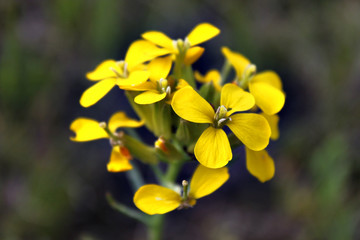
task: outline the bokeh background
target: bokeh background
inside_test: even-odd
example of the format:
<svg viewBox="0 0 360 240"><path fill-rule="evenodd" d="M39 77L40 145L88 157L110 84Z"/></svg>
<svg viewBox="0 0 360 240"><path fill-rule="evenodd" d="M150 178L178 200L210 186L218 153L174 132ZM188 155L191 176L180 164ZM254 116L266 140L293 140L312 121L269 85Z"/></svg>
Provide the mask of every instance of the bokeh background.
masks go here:
<svg viewBox="0 0 360 240"><path fill-rule="evenodd" d="M360 239L360 166L358 149L360 145L360 4L358 0L250 1L184 0L180 1L144 0L63 0L41 1L2 0L0 6L0 239L7 240L34 239L77 239L81 240L114 239L145 239L145 227L111 209L104 198L106 192L111 192L118 201L132 206L132 192L125 174L105 172L110 150L107 141L75 143L69 141L71 121L81 115L105 121L116 110L125 110L134 116L120 90L114 89L96 105L88 109L82 108L78 102L83 91L92 84L83 76L104 59L122 59L129 44L147 30L160 30L175 38L182 38L198 23L209 22L222 29L220 35L204 45L206 52L193 67L203 73L210 68L221 68L224 60L219 48L223 45L242 53L257 64L258 70L273 69L281 76L287 96L285 107L280 114L280 139L270 144L270 153L275 159L276 177L263 185L246 171L242 148L236 152L242 156L232 165L230 181L216 193L199 201L194 209L169 213L165 230L165 239L221 239L225 240L248 239ZM154 140L145 133L148 143ZM142 165L141 170L151 179ZM184 177L190 177L185 169Z"/></svg>

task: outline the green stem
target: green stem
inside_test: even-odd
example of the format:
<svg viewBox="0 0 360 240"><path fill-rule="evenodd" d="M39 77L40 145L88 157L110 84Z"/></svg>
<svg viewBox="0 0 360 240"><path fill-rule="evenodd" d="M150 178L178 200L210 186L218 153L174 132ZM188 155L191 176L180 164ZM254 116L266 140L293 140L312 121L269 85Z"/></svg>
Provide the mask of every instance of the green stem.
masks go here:
<svg viewBox="0 0 360 240"><path fill-rule="evenodd" d="M114 199L110 193L106 193L106 198L110 206L114 209L130 217L147 225L151 224L150 223L150 217L147 215L143 214L143 213L136 210L130 208L118 202Z"/></svg>
<svg viewBox="0 0 360 240"><path fill-rule="evenodd" d="M164 184L165 180L164 174L163 173L159 167L159 165L157 164L150 164L150 166L152 170L153 171L156 178L159 183Z"/></svg>
<svg viewBox="0 0 360 240"><path fill-rule="evenodd" d="M133 160L131 164L133 168L132 170L126 172L127 177L131 185L134 192L138 190L139 188L145 184L141 174L135 162Z"/></svg>
<svg viewBox="0 0 360 240"><path fill-rule="evenodd" d="M226 59L222 68L221 73L221 85L224 85L226 82L226 78L227 78L229 74L231 69L231 65L229 61Z"/></svg>
<svg viewBox="0 0 360 240"><path fill-rule="evenodd" d="M152 216L152 220L150 225L148 225L148 236L149 240L161 240L162 238L164 224L165 216L164 214L160 215L156 215Z"/></svg>
<svg viewBox="0 0 360 240"><path fill-rule="evenodd" d="M180 170L184 163L184 161L178 161L174 162L171 162L168 167L165 177L165 179L167 182L174 183L174 182L176 179Z"/></svg>

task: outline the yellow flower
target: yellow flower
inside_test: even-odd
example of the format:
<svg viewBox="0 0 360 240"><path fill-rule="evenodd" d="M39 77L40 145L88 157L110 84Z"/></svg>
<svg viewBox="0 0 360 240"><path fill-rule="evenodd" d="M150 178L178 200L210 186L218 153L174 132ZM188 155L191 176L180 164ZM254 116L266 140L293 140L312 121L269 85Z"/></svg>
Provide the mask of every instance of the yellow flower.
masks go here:
<svg viewBox="0 0 360 240"><path fill-rule="evenodd" d="M264 112L268 115L273 115L279 112L283 108L285 101L285 95L282 89L282 84L279 76L275 72L271 71L267 71L257 74L256 73L256 66L250 62L247 58L240 54L232 51L226 47L223 47L222 50L223 53L235 69L237 76L237 82L241 87L245 89L249 89L250 93L254 96L257 106Z"/></svg>
<svg viewBox="0 0 360 240"><path fill-rule="evenodd" d="M209 70L205 75L205 76L201 74L197 71L195 71L194 78L201 83L209 83L211 82L216 90L220 92L221 90L221 84L220 86L221 80L221 76L218 70L212 69L213 70Z"/></svg>
<svg viewBox="0 0 360 240"><path fill-rule="evenodd" d="M237 112L248 110L254 106L255 102L254 97L249 93L233 84L227 84L223 86L221 93L220 107L215 112L211 105L204 99L191 87L186 87L179 90L175 93L172 102L172 106L176 114L182 118L191 122L200 123L206 123L211 124L200 136L195 146L194 152L196 157L201 164L210 168L219 168L225 166L232 158L232 153L229 141L226 134L222 129L225 125L229 127L239 140L243 142L245 146L255 151L259 151L263 149L268 145L271 132L269 125L265 118L259 114L249 113L234 114Z"/></svg>
<svg viewBox="0 0 360 240"><path fill-rule="evenodd" d="M184 57L184 62L186 65L190 65L196 61L202 54L204 50L203 47L195 46L206 41L216 36L220 33L220 30L214 26L208 23L201 23L194 28L184 39L173 40L163 33L156 31L149 31L142 34L143 38L151 42L168 50L172 53L176 55L180 52L186 52L185 59Z"/></svg>
<svg viewBox="0 0 360 240"><path fill-rule="evenodd" d="M121 138L122 138L121 133L117 133L117 129L121 127L127 127L134 128L142 126L144 122L135 120L128 118L124 112L117 112L111 116L107 126L104 122L99 123L98 121L92 119L84 118L78 118L71 123L70 128L74 133L75 131L76 136L69 138L73 141L79 142L83 142L95 140L100 139L109 138L112 146L113 146L111 154L109 163L107 164L107 168L109 172L114 172L127 171L133 169L129 161L132 158L127 148L123 144Z"/></svg>
<svg viewBox="0 0 360 240"><path fill-rule="evenodd" d="M151 61L148 65L148 70L150 74L149 79L151 80L142 84L132 87L125 88L128 90L137 91L145 91L134 98L135 103L140 104L151 104L163 100L167 96L171 95L171 88L168 82L167 77L171 69L172 64L172 60L170 56L163 58L157 58Z"/></svg>
<svg viewBox="0 0 360 240"><path fill-rule="evenodd" d="M246 147L245 146L246 154L246 166L249 172L259 180L259 181L264 182L269 180L272 179L275 173L275 168L273 159L269 155L265 149L260 151L254 151Z"/></svg>
<svg viewBox="0 0 360 240"><path fill-rule="evenodd" d="M170 53L167 49L162 49L147 41L143 40L138 40L131 44L123 61L106 60L96 67L94 71L87 73L86 77L91 81L96 81L98 82L86 90L82 95L80 99L80 103L83 107L87 107L91 106L97 102L103 97L117 84L121 89L124 86L132 86L140 84L146 81L149 76L149 72L144 69L143 63L159 56Z"/></svg>
<svg viewBox="0 0 360 240"><path fill-rule="evenodd" d="M154 184L147 184L138 189L134 196L133 201L138 208L149 215L159 214L163 214L179 208L186 208L194 206L196 204L196 200L212 193L222 186L227 181L229 177L228 169L226 167L217 169L210 169L203 166L199 165L194 173L190 182L190 190L187 192L187 182L183 181L184 190L182 195L178 192L168 188Z"/></svg>
<svg viewBox="0 0 360 240"><path fill-rule="evenodd" d="M269 124L271 129L271 137L269 137L273 140L277 140L279 137L279 129L278 125L279 121L279 116L277 115L268 115L264 113L261 113L261 115L265 117Z"/></svg>

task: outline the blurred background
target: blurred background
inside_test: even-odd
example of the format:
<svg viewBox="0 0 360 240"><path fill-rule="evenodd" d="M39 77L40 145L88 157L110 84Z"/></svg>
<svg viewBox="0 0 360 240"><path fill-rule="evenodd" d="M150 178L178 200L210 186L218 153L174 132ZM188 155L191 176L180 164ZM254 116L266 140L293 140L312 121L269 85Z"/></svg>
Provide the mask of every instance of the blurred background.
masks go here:
<svg viewBox="0 0 360 240"><path fill-rule="evenodd" d="M160 30L175 38L183 38L197 23L210 22L222 30L219 36L203 45L207 51L193 67L203 73L212 68L221 68L224 60L219 47L225 46L242 53L257 65L259 71L273 69L281 76L287 97L284 109L280 113L280 140L271 143L269 152L275 160L276 174L273 180L262 184L246 171L243 149L236 151L238 159L231 167L231 178L219 191L199 201L194 209L169 213L164 239L209 239L213 240L262 239L360 239L360 163L357 149L360 145L360 101L358 96L360 88L360 2L356 0L250 1L183 0L179 1L152 0L148 1L138 0L64 0L40 1L2 0L0 4L0 239L7 240L34 239L77 239L81 240L114 239L145 239L145 227L110 208L104 197L106 192L111 192L118 201L133 206L131 190L125 174L105 172L110 150L107 140L77 144L68 140L72 134L68 128L73 119L83 116L105 121L117 110L124 110L135 117L121 91L115 88L101 101L88 109L81 108L79 101L82 92L92 84L85 79L85 74L105 59L123 59L128 46L146 30ZM154 140L147 134L146 138L149 143ZM184 178L189 176L185 170ZM145 174L147 169L141 166Z"/></svg>

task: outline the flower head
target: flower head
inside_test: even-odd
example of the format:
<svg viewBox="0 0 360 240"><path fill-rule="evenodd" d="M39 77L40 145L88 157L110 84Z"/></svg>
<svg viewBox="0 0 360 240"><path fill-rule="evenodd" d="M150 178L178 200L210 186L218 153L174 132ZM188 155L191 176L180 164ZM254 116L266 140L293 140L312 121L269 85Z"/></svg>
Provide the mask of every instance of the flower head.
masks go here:
<svg viewBox="0 0 360 240"><path fill-rule="evenodd" d="M225 166L232 158L232 153L229 141L225 132L222 128L227 125L231 130L244 145L253 150L258 151L263 149L268 145L271 132L269 125L265 118L258 114L248 113L236 113L248 110L254 106L255 101L252 95L233 84L227 84L222 88L220 105L215 112L211 105L194 90L190 87L186 87L181 89L175 93L172 102L172 106L176 114L182 118L191 122L200 123L206 123L211 124L200 136L195 146L194 153L199 162L205 166L211 168L219 168Z"/></svg>
<svg viewBox="0 0 360 240"><path fill-rule="evenodd" d="M86 76L90 81L96 81L98 82L86 90L80 98L80 103L83 107L87 107L91 106L97 102L103 97L117 84L120 88L128 86L135 86L144 82L148 79L150 74L143 65L144 62L151 60L156 57L170 53L167 49L162 49L147 41L143 40L138 40L131 44L127 52L124 60L120 61L110 60L106 60L96 67L94 71L87 73Z"/></svg>
<svg viewBox="0 0 360 240"><path fill-rule="evenodd" d="M126 146L122 142L123 132L117 132L117 128L127 127L134 128L142 126L144 122L135 120L128 118L124 112L118 112L114 114L113 113L107 125L105 122L99 122L95 120L86 118L78 118L72 122L69 129L76 133L75 137L69 138L73 141L79 142L83 142L95 140L100 139L109 138L112 149L110 160L107 166L108 171L113 172L117 172L130 170L133 168L129 162L132 157Z"/></svg>
<svg viewBox="0 0 360 240"><path fill-rule="evenodd" d="M199 164L192 177L190 183L190 188L188 191L188 185L187 181L183 181L183 190L182 195L178 192L168 188L154 184L147 184L138 189L134 196L133 201L138 208L144 212L151 215L156 214L163 214L179 208L186 208L194 206L196 204L196 200L212 193L222 186L229 178L228 168L210 169Z"/></svg>
<svg viewBox="0 0 360 240"><path fill-rule="evenodd" d="M284 105L285 101L285 95L282 89L282 84L279 76L275 72L271 71L267 71L260 73L256 74L256 66L250 62L247 58L240 54L232 51L226 47L222 47L222 51L225 56L232 65L236 71L237 79L236 83L244 89L249 89L250 93L254 96L256 104L260 109L268 115L273 115L277 113L281 110Z"/></svg>
<svg viewBox="0 0 360 240"><path fill-rule="evenodd" d="M173 40L163 33L158 31L149 31L142 34L143 38L165 49L169 50L172 54L177 55L181 53L185 53L184 63L187 65L190 65L194 62L201 56L204 51L203 47L195 46L206 41L216 36L220 33L220 30L214 26L208 23L201 23L194 28L184 39Z"/></svg>

